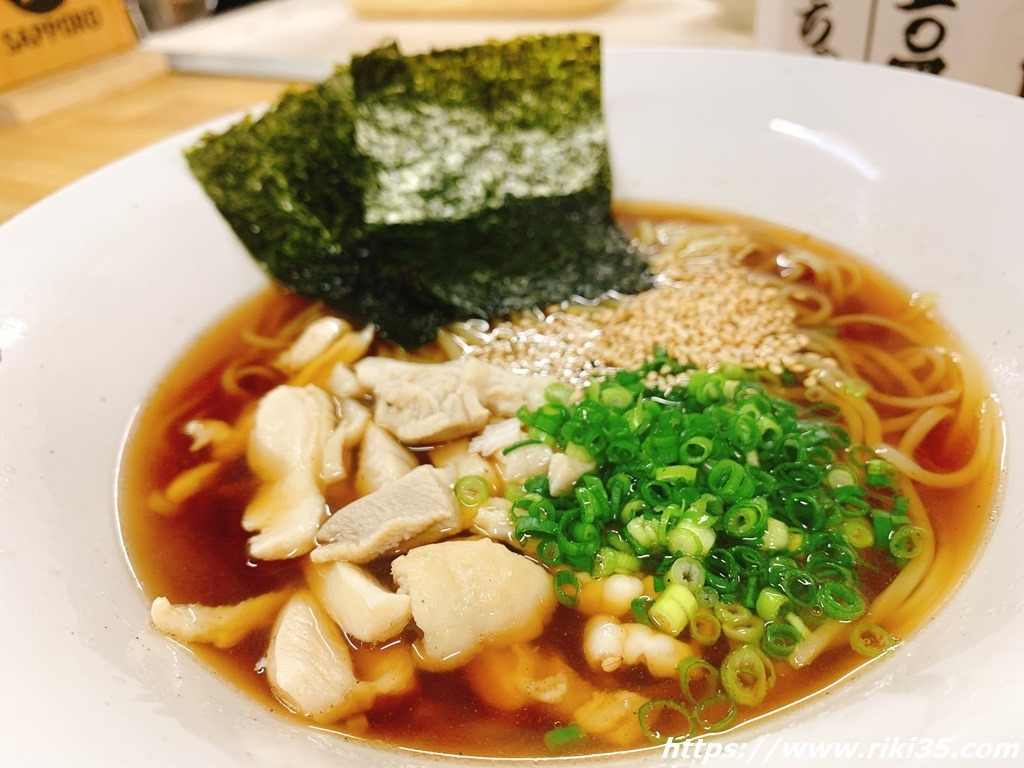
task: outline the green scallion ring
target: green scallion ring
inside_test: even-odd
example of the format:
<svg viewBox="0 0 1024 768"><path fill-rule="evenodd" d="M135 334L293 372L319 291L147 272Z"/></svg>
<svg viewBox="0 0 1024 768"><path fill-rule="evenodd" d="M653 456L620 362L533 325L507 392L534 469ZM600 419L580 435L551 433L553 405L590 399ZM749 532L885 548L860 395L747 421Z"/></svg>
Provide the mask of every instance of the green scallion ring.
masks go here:
<svg viewBox="0 0 1024 768"><path fill-rule="evenodd" d="M720 688L720 676L718 668L709 662L697 656L690 656L679 662L678 669L678 676L682 697L691 704L695 704L700 701L719 692Z"/></svg>
<svg viewBox="0 0 1024 768"><path fill-rule="evenodd" d="M553 580L555 593L558 600L564 605L571 608L575 608L578 603L578 597L580 589L579 581L575 572L564 568L556 573ZM567 586L571 591L566 591Z"/></svg>
<svg viewBox="0 0 1024 768"><path fill-rule="evenodd" d="M718 603L718 594L715 589L707 586L697 587L694 593L698 603L701 607L712 608Z"/></svg>
<svg viewBox="0 0 1024 768"><path fill-rule="evenodd" d="M693 715L698 724L711 732L718 732L726 729L734 722L737 712L735 703L726 693L717 693L702 700L695 705ZM726 712L716 719L711 719L715 717L710 713L714 712L719 708L723 708Z"/></svg>
<svg viewBox="0 0 1024 768"><path fill-rule="evenodd" d="M828 617L841 621L849 621L859 617L864 613L866 605L863 598L857 591L843 583L831 581L821 585L818 591L818 604Z"/></svg>
<svg viewBox="0 0 1024 768"><path fill-rule="evenodd" d="M735 538L748 539L763 536L769 515L768 506L762 497L741 500L733 504L726 512L722 520L722 525L724 532Z"/></svg>
<svg viewBox="0 0 1024 768"><path fill-rule="evenodd" d="M732 621L722 621L722 633L730 639L749 644L756 644L761 640L764 630L765 622L759 617L748 612L748 616Z"/></svg>
<svg viewBox="0 0 1024 768"><path fill-rule="evenodd" d="M705 436L697 435L689 438L682 443L679 450L679 455L680 461L686 464L695 465L701 464L711 455L713 447L713 443L711 439Z"/></svg>
<svg viewBox="0 0 1024 768"><path fill-rule="evenodd" d="M574 388L570 384L563 382L553 382L545 387L544 393L545 399L549 404L567 406L573 397L575 392Z"/></svg>
<svg viewBox="0 0 1024 768"><path fill-rule="evenodd" d="M891 554L895 557L902 559L909 559L917 556L923 549L925 540L928 535L924 528L914 525L903 525L896 529L889 540L888 547Z"/></svg>
<svg viewBox="0 0 1024 768"><path fill-rule="evenodd" d="M463 505L469 507L475 507L488 500L490 493L490 483L481 475L467 475L458 479L454 486L454 493L458 501Z"/></svg>
<svg viewBox="0 0 1024 768"><path fill-rule="evenodd" d="M764 700L768 690L768 675L765 665L765 659L751 646L743 645L730 652L721 664L721 682L726 693L737 703L746 706L753 706Z"/></svg>
<svg viewBox="0 0 1024 768"><path fill-rule="evenodd" d="M690 738L697 730L697 724L692 715L680 702L670 699L656 699L645 702L637 711L637 715L641 729L650 740L657 743L663 742L670 736L677 738ZM673 728L673 732L667 733L654 729L652 721L656 721L665 712L681 716L686 724L686 731Z"/></svg>
<svg viewBox="0 0 1024 768"><path fill-rule="evenodd" d="M777 622L765 625L765 629L761 642L761 648L771 657L780 659L787 658L804 637L793 625Z"/></svg>
<svg viewBox="0 0 1024 768"><path fill-rule="evenodd" d="M543 738L546 746L552 752L556 752L561 750L586 738L586 732L576 723L566 726L552 729L545 733Z"/></svg>
<svg viewBox="0 0 1024 768"><path fill-rule="evenodd" d="M869 621L860 621L853 626L850 636L850 644L853 650L862 655L871 658L876 657L896 646L898 642L895 637L877 624Z"/></svg>
<svg viewBox="0 0 1024 768"><path fill-rule="evenodd" d="M613 385L602 389L599 394L599 399L602 404L618 410L624 410L632 406L634 401L634 396L632 392L626 388L620 385Z"/></svg>
<svg viewBox="0 0 1024 768"><path fill-rule="evenodd" d="M748 485L752 487L753 483L748 477L746 471L742 465L730 459L720 459L712 467L707 477L707 485L711 491L725 500L731 500L741 497Z"/></svg>
<svg viewBox="0 0 1024 768"><path fill-rule="evenodd" d="M538 559L546 566L551 567L561 564L563 560L561 551L556 540L551 537L542 541L538 546L536 551Z"/></svg>
<svg viewBox="0 0 1024 768"><path fill-rule="evenodd" d="M872 527L862 516L845 521L841 528L843 536L850 545L856 548L861 549L872 546L874 542L874 532Z"/></svg>
<svg viewBox="0 0 1024 768"><path fill-rule="evenodd" d="M706 646L714 645L720 637L722 632L722 622L709 608L701 607L690 617L689 627L691 638L701 645Z"/></svg>
<svg viewBox="0 0 1024 768"><path fill-rule="evenodd" d="M802 607L806 607L815 603L818 591L817 583L811 576L796 568L785 571L779 580L779 588L795 604Z"/></svg>

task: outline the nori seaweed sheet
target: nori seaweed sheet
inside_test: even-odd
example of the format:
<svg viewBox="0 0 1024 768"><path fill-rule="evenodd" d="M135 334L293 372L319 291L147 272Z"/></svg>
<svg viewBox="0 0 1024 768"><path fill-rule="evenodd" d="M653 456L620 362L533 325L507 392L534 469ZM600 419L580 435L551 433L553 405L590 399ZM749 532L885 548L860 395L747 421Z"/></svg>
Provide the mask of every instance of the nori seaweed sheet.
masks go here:
<svg viewBox="0 0 1024 768"><path fill-rule="evenodd" d="M633 294L650 280L645 266L611 218L611 180L600 101L600 44L593 34L532 37L407 57L392 44L353 59L352 64L310 91L288 94L259 121L246 120L220 136L208 136L186 154L194 173L250 252L277 281L363 321L376 323L382 335L409 349L433 339L439 326L462 316L490 317L579 296L593 298L612 290Z"/></svg>

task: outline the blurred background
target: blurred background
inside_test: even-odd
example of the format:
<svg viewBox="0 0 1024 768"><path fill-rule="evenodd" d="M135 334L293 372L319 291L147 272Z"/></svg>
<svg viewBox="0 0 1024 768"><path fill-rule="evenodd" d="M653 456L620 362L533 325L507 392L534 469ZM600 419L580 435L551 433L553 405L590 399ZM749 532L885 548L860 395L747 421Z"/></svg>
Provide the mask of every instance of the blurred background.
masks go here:
<svg viewBox="0 0 1024 768"><path fill-rule="evenodd" d="M608 45L684 45L708 47L749 47L753 44L754 0L131 0L137 3L145 46L172 54L218 56L257 56L279 62L342 60L391 38L397 40L407 52L479 42L484 39L510 37L521 33L584 30L600 33Z"/></svg>

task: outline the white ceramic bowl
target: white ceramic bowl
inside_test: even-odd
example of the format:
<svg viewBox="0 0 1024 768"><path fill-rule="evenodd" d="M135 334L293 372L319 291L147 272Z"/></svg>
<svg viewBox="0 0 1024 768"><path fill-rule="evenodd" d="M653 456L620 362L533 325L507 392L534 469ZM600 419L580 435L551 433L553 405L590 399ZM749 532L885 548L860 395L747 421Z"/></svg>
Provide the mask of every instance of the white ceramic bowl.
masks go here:
<svg viewBox="0 0 1024 768"><path fill-rule="evenodd" d="M610 50L606 58L606 102L618 198L695 204L749 214L810 232L864 255L910 289L937 291L944 316L984 364L1005 408L1009 447L1005 489L991 535L969 576L933 619L892 656L823 696L730 737L742 760L714 759L713 764L831 765L833 761L783 756L799 742L880 744L913 765L925 753L966 751L973 743L1019 741L1021 731L1014 711L1024 680L1022 585L1024 461L1015 446L1024 429L1021 363L1024 344L1024 239L1021 235L1024 101L969 86L865 65L761 54L686 50ZM0 754L7 765L266 766L416 766L437 761L344 741L272 716L146 625L146 605L122 552L115 515L115 472L120 444L134 410L163 371L196 334L264 281L192 179L179 153L199 131L151 147L75 184L0 228L0 585L3 595ZM653 752L607 762L624 765L683 765ZM843 765L877 764L877 760L851 759Z"/></svg>

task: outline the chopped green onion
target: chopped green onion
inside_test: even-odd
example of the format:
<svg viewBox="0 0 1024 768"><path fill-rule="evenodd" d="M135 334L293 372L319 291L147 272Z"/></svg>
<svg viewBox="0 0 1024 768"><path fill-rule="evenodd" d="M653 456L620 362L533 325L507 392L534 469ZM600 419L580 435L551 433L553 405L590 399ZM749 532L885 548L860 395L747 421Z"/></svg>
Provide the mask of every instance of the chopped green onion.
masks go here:
<svg viewBox="0 0 1024 768"><path fill-rule="evenodd" d="M631 538L641 552L650 552L660 548L657 521L644 517L635 517L626 524L625 532L627 536L627 542Z"/></svg>
<svg viewBox="0 0 1024 768"><path fill-rule="evenodd" d="M556 752L585 739L586 735L585 731L576 723L566 726L552 729L545 733L544 740L546 747L552 752Z"/></svg>
<svg viewBox="0 0 1024 768"><path fill-rule="evenodd" d="M467 475L458 479L454 486L454 492L458 501L465 506L472 507L478 506L487 500L490 495L490 483L483 477L479 475Z"/></svg>
<svg viewBox="0 0 1024 768"><path fill-rule="evenodd" d="M679 452L680 461L686 464L695 465L702 463L711 455L713 448L713 443L711 439L705 436L694 436L689 438L681 444Z"/></svg>
<svg viewBox="0 0 1024 768"><path fill-rule="evenodd" d="M922 528L915 525L903 525L894 532L888 544L888 549L893 556L902 559L907 559L915 557L922 551L928 533Z"/></svg>
<svg viewBox="0 0 1024 768"><path fill-rule="evenodd" d="M766 625L761 644L762 649L770 656L774 658L786 658L804 637L796 627L788 624L774 622Z"/></svg>
<svg viewBox="0 0 1024 768"><path fill-rule="evenodd" d="M555 539L545 539L537 546L537 557L545 566L552 567L563 563L561 551Z"/></svg>
<svg viewBox="0 0 1024 768"><path fill-rule="evenodd" d="M763 635L765 623L760 617L754 615L744 608L746 615L729 620L722 618L722 614L718 614L722 622L722 633L731 639L746 643L757 643Z"/></svg>
<svg viewBox="0 0 1024 768"><path fill-rule="evenodd" d="M781 592L775 589L768 587L764 587L760 592L757 598L756 605L756 613L764 621L775 621L781 613L787 612L790 605L790 600Z"/></svg>
<svg viewBox="0 0 1024 768"><path fill-rule="evenodd" d="M555 405L568 406L575 395L575 390L570 384L563 382L553 382L545 386L544 395L547 402Z"/></svg>
<svg viewBox="0 0 1024 768"><path fill-rule="evenodd" d="M740 576L740 568L736 558L731 550L719 547L710 551L704 558L705 574L705 584L717 590L719 596L723 598L727 595L734 593L737 589Z"/></svg>
<svg viewBox="0 0 1024 768"><path fill-rule="evenodd" d="M689 656L680 661L678 667L678 676L681 692L685 700L692 704L694 704L719 692L720 678L719 669L707 661L697 656Z"/></svg>
<svg viewBox="0 0 1024 768"><path fill-rule="evenodd" d="M558 600L564 605L571 608L575 608L578 602L578 597L580 590L580 586L578 578L575 572L567 569L557 571L553 580L555 594Z"/></svg>
<svg viewBox="0 0 1024 768"><path fill-rule="evenodd" d="M712 468L708 475L707 482L710 490L725 501L729 502L750 494L753 489L753 482L742 465L731 459L720 459Z"/></svg>
<svg viewBox="0 0 1024 768"><path fill-rule="evenodd" d="M854 518L843 523L841 530L844 537L849 544L854 547L860 549L866 548L872 546L874 542L874 532L872 527L864 518Z"/></svg>
<svg viewBox="0 0 1024 768"><path fill-rule="evenodd" d="M694 590L695 597L701 607L712 608L718 603L718 594L716 590L707 586L702 586Z"/></svg>
<svg viewBox="0 0 1024 768"><path fill-rule="evenodd" d="M680 703L671 699L656 699L647 701L638 708L637 715L642 731L651 741L661 743L669 737L682 738L690 738L697 730L697 725L689 711ZM681 718L685 725L685 729L681 729L670 724L667 728L655 729L653 724L666 715L676 715L672 719Z"/></svg>
<svg viewBox="0 0 1024 768"><path fill-rule="evenodd" d="M810 606L815 602L818 592L818 584L812 577L800 570L792 569L784 573L779 586L782 592L797 605L803 607Z"/></svg>
<svg viewBox="0 0 1024 768"><path fill-rule="evenodd" d="M632 615L637 622L646 626L650 627L651 623L649 615L649 609L655 600L645 594L633 599L630 604Z"/></svg>
<svg viewBox="0 0 1024 768"><path fill-rule="evenodd" d="M746 539L762 537L766 529L768 517L768 506L766 500L761 497L737 501L727 510L722 520L722 525L725 532L732 537Z"/></svg>
<svg viewBox="0 0 1024 768"><path fill-rule="evenodd" d="M746 706L753 706L764 700L768 690L768 675L764 659L751 645L743 645L730 652L721 665L721 680L723 688L730 697L739 704Z"/></svg>
<svg viewBox="0 0 1024 768"><path fill-rule="evenodd" d="M666 634L673 636L679 635L689 624L691 616L695 613L698 607L696 599L691 591L681 584L675 583L668 585L665 590L654 602L649 611L649 616L653 626Z"/></svg>
<svg viewBox="0 0 1024 768"><path fill-rule="evenodd" d="M527 493L522 484L516 483L507 483L505 487L505 498L510 501L514 502Z"/></svg>
<svg viewBox="0 0 1024 768"><path fill-rule="evenodd" d="M778 519L773 517L768 517L761 545L763 549L771 551L777 551L787 548L789 541L790 532L785 523Z"/></svg>
<svg viewBox="0 0 1024 768"><path fill-rule="evenodd" d="M705 607L699 607L691 617L689 626L691 638L701 645L706 646L714 645L720 637L722 632L722 624L716 615L709 609Z"/></svg>
<svg viewBox="0 0 1024 768"><path fill-rule="evenodd" d="M850 469L842 465L836 465L830 468L826 476L826 481L829 487L833 489L851 487L855 485L856 480Z"/></svg>
<svg viewBox="0 0 1024 768"><path fill-rule="evenodd" d="M633 554L620 551L611 547L602 547L594 558L594 565L591 573L596 578L603 578L614 573L625 574L631 574L641 571L641 565L639 559Z"/></svg>
<svg viewBox="0 0 1024 768"><path fill-rule="evenodd" d="M876 455L874 450L864 445L851 446L848 450L848 457L851 463L859 469L864 469L868 461L874 459Z"/></svg>
<svg viewBox="0 0 1024 768"><path fill-rule="evenodd" d="M696 467L687 465L670 465L657 468L654 474L656 480L667 481L681 480L691 484L696 480L697 475L697 471Z"/></svg>
<svg viewBox="0 0 1024 768"><path fill-rule="evenodd" d="M525 439L514 443L506 447L501 451L502 455L507 455L520 448L531 445L541 444L542 441L538 439Z"/></svg>
<svg viewBox="0 0 1024 768"><path fill-rule="evenodd" d="M683 519L668 532L666 539L669 550L676 554L699 558L704 556L714 544L716 537L715 533L711 528L699 525L689 520Z"/></svg>
<svg viewBox="0 0 1024 768"><path fill-rule="evenodd" d="M856 397L861 398L866 397L870 390L869 384L864 379L847 379L842 382L842 387L845 392L852 397Z"/></svg>
<svg viewBox="0 0 1024 768"><path fill-rule="evenodd" d="M868 621L862 621L854 624L850 637L850 644L854 651L862 655L872 658L877 656L892 648L897 644L897 640L888 632L878 625Z"/></svg>
<svg viewBox="0 0 1024 768"><path fill-rule="evenodd" d="M818 603L828 617L841 621L849 621L862 615L865 610L865 603L859 593L841 582L826 582L819 587L818 594Z"/></svg>
<svg viewBox="0 0 1024 768"><path fill-rule="evenodd" d="M692 591L699 587L703 586L705 579L705 571L703 565L693 557L681 556L672 562L672 566L666 574L666 583L681 583Z"/></svg>
<svg viewBox="0 0 1024 768"><path fill-rule="evenodd" d="M850 622L864 612L860 578L876 565L879 551L892 554L900 566L930 542L907 518L910 502L897 491L901 480L896 468L863 446L854 446L833 404L800 405L769 394L787 377L747 372L733 365L711 373L678 364L662 352L634 371L620 371L575 390L565 385L547 387L543 406L517 412L530 439L592 465L567 493L553 498L545 474L506 487L517 539L532 548L546 565L601 577L624 572L653 577L655 600L634 602L637 619L676 633L689 628L695 642L740 641L767 658L761 644L777 653L796 635L804 636L828 617ZM650 372L662 377L686 371L686 385L655 387L647 377ZM570 603L579 588L562 575L561 593ZM712 619L695 612L701 606L730 607ZM678 604L676 589L688 590L685 604ZM767 680L774 674L774 661L765 668ZM764 620L784 628L765 630Z"/></svg>
<svg viewBox="0 0 1024 768"><path fill-rule="evenodd" d="M583 463L590 463L594 461L593 456L585 446L574 442L570 442L566 444L564 451L567 456L575 461Z"/></svg>
<svg viewBox="0 0 1024 768"><path fill-rule="evenodd" d="M599 394L599 401L605 405L620 410L624 410L630 407L634 401L633 395L629 390L622 386L610 386L602 389Z"/></svg>
<svg viewBox="0 0 1024 768"><path fill-rule="evenodd" d="M726 729L734 722L737 712L735 703L726 693L717 693L702 700L695 705L693 714L698 724L711 732L718 732ZM716 717L713 713L720 709L725 711Z"/></svg>
<svg viewBox="0 0 1024 768"><path fill-rule="evenodd" d="M878 488L894 488L896 484L897 470L895 466L882 459L871 459L866 462L865 467L865 483L870 486Z"/></svg>

